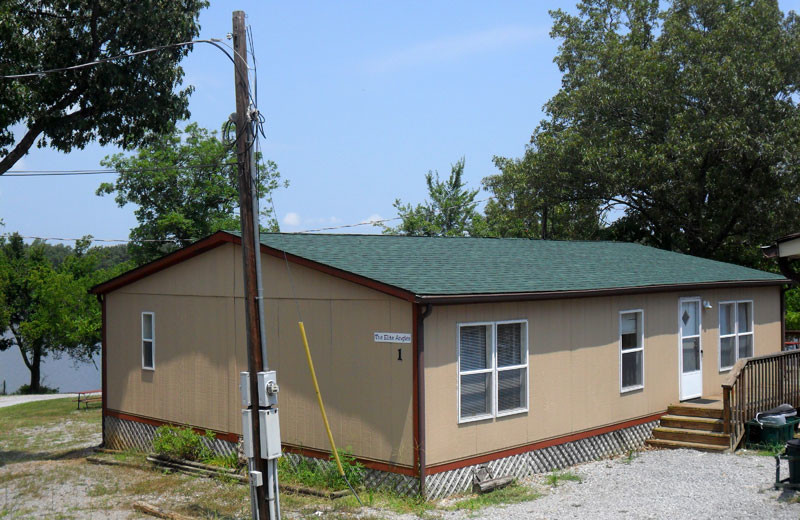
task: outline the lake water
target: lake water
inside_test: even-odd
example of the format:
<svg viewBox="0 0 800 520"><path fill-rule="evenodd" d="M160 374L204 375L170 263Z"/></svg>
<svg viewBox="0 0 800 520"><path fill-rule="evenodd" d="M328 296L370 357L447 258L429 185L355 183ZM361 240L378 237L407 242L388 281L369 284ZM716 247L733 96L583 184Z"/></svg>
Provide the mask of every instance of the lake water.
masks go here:
<svg viewBox="0 0 800 520"><path fill-rule="evenodd" d="M101 388L101 357L98 353L94 360L94 364L90 363L75 364L69 357L65 356L58 360L46 357L42 364L42 378L41 383L46 386L58 388L62 392L74 392ZM21 385L30 383L30 373L22 360L20 353L16 346L0 353L0 390L5 380L7 393L15 392Z"/></svg>

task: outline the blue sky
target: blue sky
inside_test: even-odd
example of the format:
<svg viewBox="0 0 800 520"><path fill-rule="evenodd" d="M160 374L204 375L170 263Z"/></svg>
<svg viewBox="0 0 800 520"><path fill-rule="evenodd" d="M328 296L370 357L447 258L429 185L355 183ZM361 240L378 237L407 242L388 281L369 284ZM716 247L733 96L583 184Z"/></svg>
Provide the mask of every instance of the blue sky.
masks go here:
<svg viewBox="0 0 800 520"><path fill-rule="evenodd" d="M541 106L559 89L560 74L553 62L558 43L549 38L551 20L547 10L558 8L574 11L575 1L461 2L340 2L212 1L210 8L201 13L202 38L223 38L231 29L231 11L244 9L253 32L258 69L259 107L267 120L267 141L261 144L265 156L275 161L291 187L278 191L273 199L283 231L298 231L395 217L394 199L417 203L426 197L424 174L431 169L447 176L451 164L464 155L466 162L465 175L469 186L478 187L483 177L497 172L491 162L494 155L519 156L542 115ZM5 220L4 232L19 231L23 236L125 238L136 223L131 205L119 209L111 198L93 194L100 182L114 178L106 175L54 178L0 177L0 219ZM210 45L198 45L183 63L187 83L196 87L191 102L192 120L208 128L218 128L234 109L232 64ZM100 159L117 150L94 145L68 154L34 148L14 170L98 168ZM799 0L779 2L784 10L798 9ZM343 231L378 232L371 225Z"/></svg>

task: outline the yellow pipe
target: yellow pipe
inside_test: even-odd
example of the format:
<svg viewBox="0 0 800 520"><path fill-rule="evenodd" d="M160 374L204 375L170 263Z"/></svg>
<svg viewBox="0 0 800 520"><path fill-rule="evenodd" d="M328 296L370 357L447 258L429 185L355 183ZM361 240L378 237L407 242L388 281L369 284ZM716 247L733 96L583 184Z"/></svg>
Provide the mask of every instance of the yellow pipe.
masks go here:
<svg viewBox="0 0 800 520"><path fill-rule="evenodd" d="M298 322L304 346L310 372L313 382L319 406L326 431L340 475L344 476L345 473L340 460L329 424L323 403L312 359L306 334L303 322Z"/></svg>

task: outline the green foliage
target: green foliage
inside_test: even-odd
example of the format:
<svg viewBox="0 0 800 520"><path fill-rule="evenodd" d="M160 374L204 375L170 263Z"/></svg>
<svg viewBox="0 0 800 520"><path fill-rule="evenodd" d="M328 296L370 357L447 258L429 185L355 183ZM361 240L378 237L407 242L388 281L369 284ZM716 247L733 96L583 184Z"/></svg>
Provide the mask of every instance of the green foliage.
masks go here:
<svg viewBox="0 0 800 520"><path fill-rule="evenodd" d="M192 87L180 90L184 73L179 63L192 47L176 47L152 53L70 71L0 82L0 174L4 173L29 151L34 144L67 152L96 140L103 145L112 144L128 149L150 141L154 135L169 131L174 122L188 116L188 99ZM3 0L0 5L0 70L4 74L26 73L74 65L192 39L199 34L198 13L208 3L204 0L182 0L169 2L150 0L132 2L125 0L83 1L65 0Z"/></svg>
<svg viewBox="0 0 800 520"><path fill-rule="evenodd" d="M18 395L39 394L55 394L59 393L59 388L48 387L40 384L37 389L33 389L29 384L22 384L17 390L14 394Z"/></svg>
<svg viewBox="0 0 800 520"><path fill-rule="evenodd" d="M91 248L90 237L78 240L74 248L57 248L41 242L26 245L17 233L7 238L0 238L0 298L4 303L0 312L0 352L13 347L18 348L24 363L31 373L29 389L30 393L39 393L42 389L40 385L40 369L42 359L49 356L56 358L66 355L77 361L90 361L98 351L101 338L101 309L94 295L87 292L92 286L118 274L128 267L124 263L108 269L100 269L98 265L103 256L103 248Z"/></svg>
<svg viewBox="0 0 800 520"><path fill-rule="evenodd" d="M785 292L785 302L786 306L785 325L787 330L800 330L800 288L795 287Z"/></svg>
<svg viewBox="0 0 800 520"><path fill-rule="evenodd" d="M603 235L603 212L599 209L600 201L592 199L587 200L575 199L565 189L565 185L551 165L542 156L528 149L523 159L494 158L494 163L501 173L485 178L483 182L484 187L493 193L493 197L487 204L485 209L487 224L492 233L498 236L549 239L597 239Z"/></svg>
<svg viewBox="0 0 800 520"><path fill-rule="evenodd" d="M282 480L313 488L336 490L348 489L344 478L340 475L333 456L325 463L319 463L303 456L294 465L288 456L282 456L277 463ZM353 488L360 486L363 482L365 471L364 466L356 460L349 451L337 449L347 479Z"/></svg>
<svg viewBox="0 0 800 520"><path fill-rule="evenodd" d="M476 511L488 507L531 501L541 497L541 495L527 486L514 482L508 486L485 493L458 500L447 509L456 510Z"/></svg>
<svg viewBox="0 0 800 520"><path fill-rule="evenodd" d="M501 222L507 232L522 235L536 225L541 208L560 206L568 223L580 229L587 222L590 236L600 227L603 235L710 258L755 265L760 261L759 246L790 232L800 218L800 109L795 101L800 91L800 68L796 67L800 48L800 25L794 12L784 15L773 0L676 0L663 4L657 0L587 0L579 2L576 15L554 10L552 36L561 42L555 61L563 75L561 88L545 105L546 116L533 133L527 154L515 165L500 159L501 175L486 182L491 189L498 187ZM605 218L593 223L593 214Z"/></svg>
<svg viewBox="0 0 800 520"><path fill-rule="evenodd" d="M465 162L463 158L452 165L450 176L445 181L440 180L438 172L430 171L425 176L430 201L415 206L403 204L398 198L393 205L402 219L402 223L396 227L383 226L384 234L393 234L423 236L484 236L489 232L484 218L476 209L477 205L475 198L479 190L466 189L466 183L462 180Z"/></svg>
<svg viewBox="0 0 800 520"><path fill-rule="evenodd" d="M217 135L192 122L182 132L176 128L141 149L134 155L117 154L106 157L100 164L121 172L114 183L103 183L97 190L97 195L116 194L115 201L121 207L131 203L137 206L134 212L139 225L131 230L129 250L137 264L145 263L221 229L240 229L239 219L234 213L239 203L235 149ZM276 163L269 161L264 162L259 154L257 160L259 179L256 188L261 198L268 198L274 190L288 183L281 182ZM261 213L267 218L263 231L277 229L277 221L267 210Z"/></svg>
<svg viewBox="0 0 800 520"><path fill-rule="evenodd" d="M239 461L237 453L233 452L226 455L221 455L215 453L203 460L205 464L227 468L235 469L239 467Z"/></svg>
<svg viewBox="0 0 800 520"><path fill-rule="evenodd" d="M556 488L562 481L568 481L581 482L582 478L578 475L574 473L570 472L565 472L555 471L548 475L545 479L547 483Z"/></svg>
<svg viewBox="0 0 800 520"><path fill-rule="evenodd" d="M180 427L164 425L157 428L154 437L153 444L153 448L156 453L162 455L175 459L180 459L194 461L206 461L214 458L215 454L204 442L204 438L212 441L215 437L214 432L206 431L205 435L200 435L191 428L187 427Z"/></svg>

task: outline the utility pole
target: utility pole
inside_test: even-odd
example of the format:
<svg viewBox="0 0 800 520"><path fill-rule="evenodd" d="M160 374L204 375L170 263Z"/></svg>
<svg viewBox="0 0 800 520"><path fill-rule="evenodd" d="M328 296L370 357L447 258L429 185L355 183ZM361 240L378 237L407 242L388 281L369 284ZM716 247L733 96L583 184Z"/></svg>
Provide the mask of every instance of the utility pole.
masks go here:
<svg viewBox="0 0 800 520"><path fill-rule="evenodd" d="M244 11L234 11L233 16L233 37L236 113L235 118L241 230L242 236L246 334L250 401L247 407L250 413L249 425L243 420L243 428L249 427L249 432L242 431L247 439L249 433L251 456L249 460L253 520L278 520L280 516L277 494L276 461L263 458L261 439L263 434L259 406L259 372L267 371L265 333L263 329L260 260L260 242L253 174L254 108L250 104L245 15ZM277 406L273 411L277 417ZM277 384L273 390L277 394Z"/></svg>

